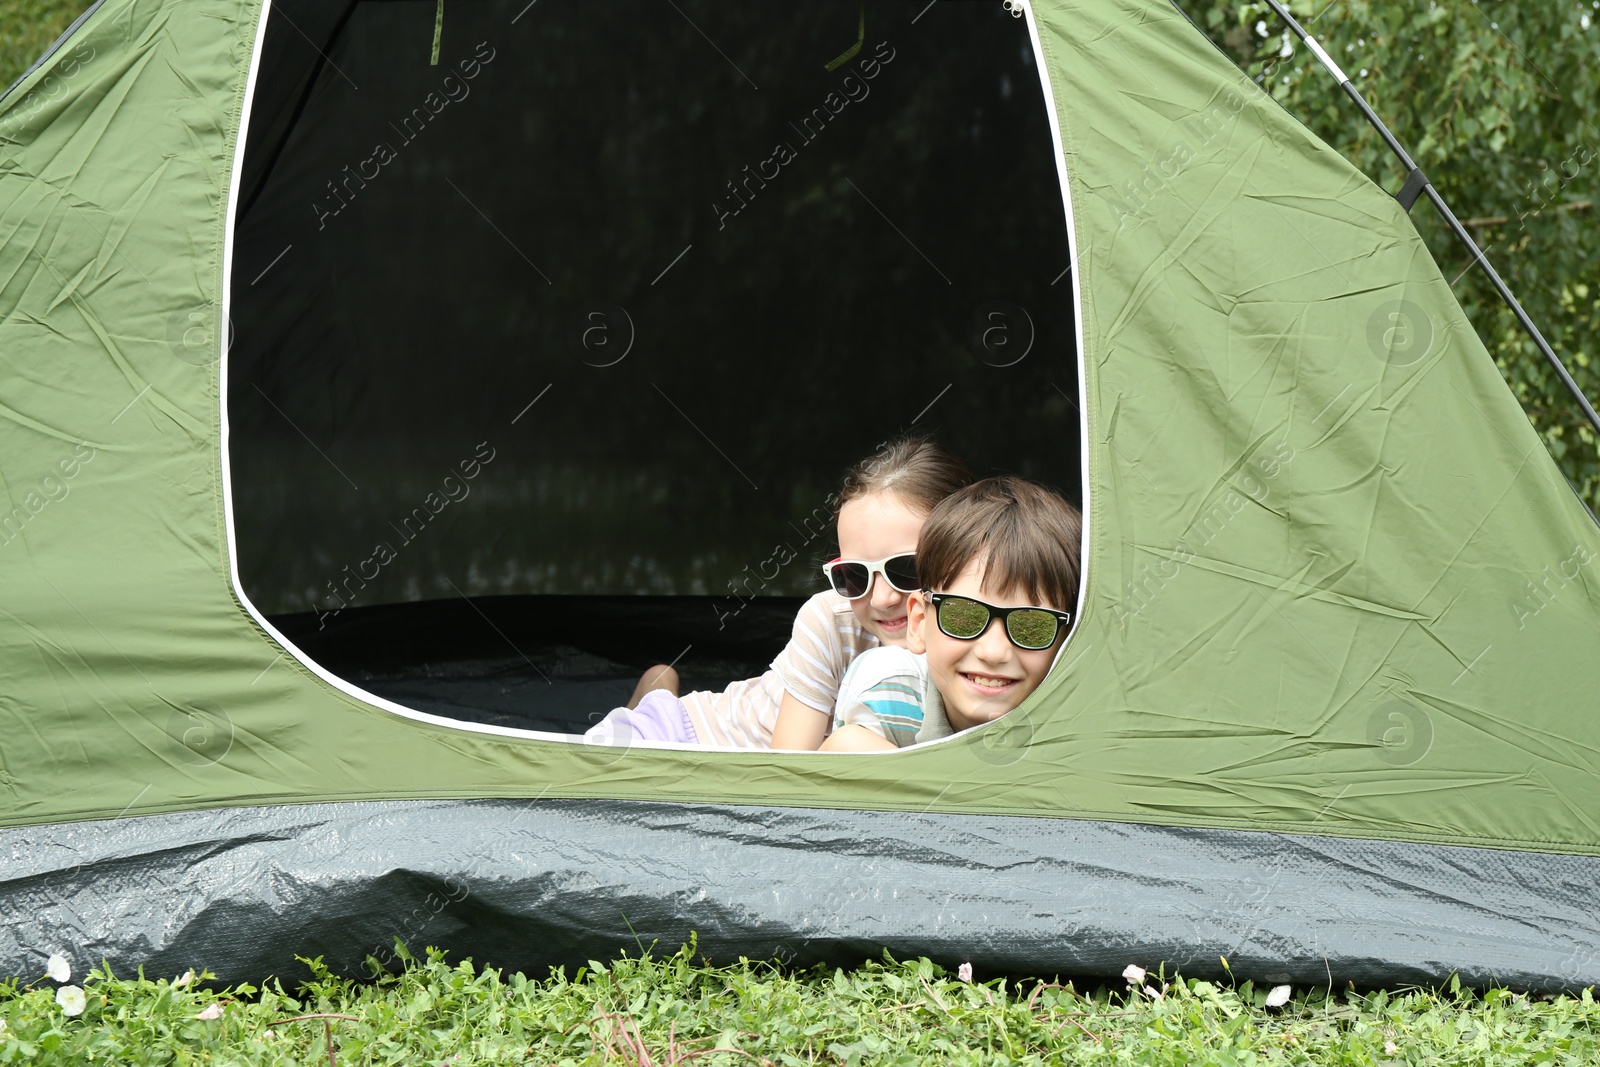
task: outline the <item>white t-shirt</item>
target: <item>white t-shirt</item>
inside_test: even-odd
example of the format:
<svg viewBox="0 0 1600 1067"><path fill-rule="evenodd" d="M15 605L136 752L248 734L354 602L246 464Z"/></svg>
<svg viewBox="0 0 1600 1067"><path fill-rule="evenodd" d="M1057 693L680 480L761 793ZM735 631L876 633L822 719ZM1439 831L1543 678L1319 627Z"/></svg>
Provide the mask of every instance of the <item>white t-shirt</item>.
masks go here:
<svg viewBox="0 0 1600 1067"><path fill-rule="evenodd" d="M722 692L693 692L681 697L702 745L742 748L769 748L784 692L824 715L832 712L842 676L859 653L878 647L878 639L865 631L846 600L830 590L810 597L797 615L790 640L766 673L757 678L733 682Z"/></svg>
<svg viewBox="0 0 1600 1067"><path fill-rule="evenodd" d="M868 651L857 657L848 670L840 687L834 713L834 730L846 725L858 725L902 748L916 743L950 735L952 731L945 712L941 695L932 680L925 657L896 646L886 646Z"/></svg>

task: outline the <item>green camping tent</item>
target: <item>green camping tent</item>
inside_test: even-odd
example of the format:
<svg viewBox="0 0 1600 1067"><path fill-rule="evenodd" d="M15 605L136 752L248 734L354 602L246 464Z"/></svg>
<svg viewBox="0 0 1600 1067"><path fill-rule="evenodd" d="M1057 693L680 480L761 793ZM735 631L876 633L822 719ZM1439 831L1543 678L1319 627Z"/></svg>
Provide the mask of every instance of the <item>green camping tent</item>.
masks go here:
<svg viewBox="0 0 1600 1067"><path fill-rule="evenodd" d="M799 538L829 472L877 438L818 444L820 475L788 495L738 461L776 431L709 421L718 405L781 401L727 392L732 352L639 373L677 411L615 451L607 420L644 421L609 378L579 394L577 361L497 302L511 270L530 303L567 284L527 227L507 229L503 212L568 213L603 232L623 203L590 204L571 191L629 166L626 144L607 140L576 177L559 173L576 99L538 81L590 37L634 42L604 68L608 86L657 61L632 33L646 6L494 3L432 1L101 0L0 102L0 823L1 971L31 973L52 950L128 968L204 962L228 980L287 968L298 951L350 968L397 935L518 966L573 960L696 930L707 953L847 960L887 947L1014 971L1101 971L1163 960L1202 975L1225 953L1241 975L1393 982L1461 975L1545 988L1600 981L1600 655L1600 531L1561 478L1399 204L1262 94L1165 0L1050 0L1016 5L867 5L865 46L839 71L787 37L770 46L834 82L876 57L881 98L900 70L956 68L917 42L949 19L1003 20L1024 44L1010 57L1039 87L1009 81L959 120L975 131L1015 95L1043 110L1029 143L1050 171L1061 272L1030 289L1044 377L1000 379L1004 358L949 371L933 334L916 358L879 348L783 386L811 405L904 393L907 421L980 412L968 449L1077 487L1086 512L1085 577L1076 626L1050 678L1027 704L993 726L907 751L862 757L582 745L567 733L428 711L313 649L331 607L296 591L310 572L354 596L337 546L301 568L295 547L358 503L294 510L389 470L416 499L452 468L414 469L424 454L485 463L484 496L512 433L533 433L545 488L498 498L512 530L605 580L517 578L505 587L604 635L636 634L626 611L693 601L708 642L762 590L722 583L764 557L737 554L744 478ZM896 229L893 197L831 177L743 177L774 156L766 143L727 147L681 216L649 233L629 290L640 341L669 306L708 319L734 304L691 273L721 234L781 217L820 231L828 264L859 256L817 221L847 210L850 240L883 241L910 264L882 284L936 302L953 261ZM629 586L601 557L654 515L578 461L602 453L607 477L742 433L748 453L704 454L682 485L714 479L700 531L723 555ZM655 84L692 129L706 110L756 108L764 75L730 39L745 17L691 4L659 49L699 47L677 75L718 96ZM389 589L370 603L453 602L455 623L505 628L485 585L464 578ZM818 130L795 123L797 168L850 132L817 81ZM904 176L939 170L915 142L861 140ZM353 466L378 412L399 410L407 431ZM655 129L631 96L597 90L611 121ZM476 354L498 336L506 378L473 385ZM818 42L854 34L855 4L832 4ZM381 260L425 267L357 294ZM801 337L830 313L821 304L772 331ZM408 333L449 328L473 342L408 346ZM970 195L927 210L960 220L984 205ZM467 429L427 452L417 443L435 424ZM478 133L429 156L456 120ZM794 285L830 270L785 263ZM474 143L487 162L452 165Z"/></svg>

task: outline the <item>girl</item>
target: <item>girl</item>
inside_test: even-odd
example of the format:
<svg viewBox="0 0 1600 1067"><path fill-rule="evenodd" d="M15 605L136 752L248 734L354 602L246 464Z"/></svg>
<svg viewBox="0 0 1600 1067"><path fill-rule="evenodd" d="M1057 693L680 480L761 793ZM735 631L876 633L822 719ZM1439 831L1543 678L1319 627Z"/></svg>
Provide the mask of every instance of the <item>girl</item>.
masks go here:
<svg viewBox="0 0 1600 1067"><path fill-rule="evenodd" d="M696 692L677 698L678 678L672 667L654 666L642 676L629 707L617 709L584 735L587 740L612 744L632 739L678 741L723 747L816 750L827 734L840 681L855 655L872 647L905 644L907 595L917 589L914 555L921 526L936 504L973 480L964 463L927 438L904 438L852 467L834 504L840 556L823 567L832 588L812 597L800 610L789 642L762 677L735 682L720 692Z"/></svg>

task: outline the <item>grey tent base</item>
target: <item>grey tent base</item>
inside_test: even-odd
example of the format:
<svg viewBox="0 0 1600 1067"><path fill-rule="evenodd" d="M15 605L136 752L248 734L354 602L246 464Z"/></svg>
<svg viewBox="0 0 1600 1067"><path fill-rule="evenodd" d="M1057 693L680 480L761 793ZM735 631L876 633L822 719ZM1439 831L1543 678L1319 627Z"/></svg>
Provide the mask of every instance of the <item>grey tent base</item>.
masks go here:
<svg viewBox="0 0 1600 1067"><path fill-rule="evenodd" d="M1554 991L1600 983L1600 919L1591 908L1600 859L1399 843L1049 819L596 801L475 800L346 803L243 808L0 830L0 897L8 901L0 941L0 974L40 976L48 953L62 952L81 970L104 959L117 974L171 975L202 964L226 982L306 976L295 955L324 955L336 971L359 976L366 955L387 956L395 938L542 978L548 968L639 952L634 937L666 954L697 933L700 952L717 962L746 958L855 965L888 949L899 958L926 955L947 966L970 960L980 974L1117 975L1128 963L1217 977L1225 954L1236 977L1307 984L1435 984L1455 973L1470 984Z"/></svg>

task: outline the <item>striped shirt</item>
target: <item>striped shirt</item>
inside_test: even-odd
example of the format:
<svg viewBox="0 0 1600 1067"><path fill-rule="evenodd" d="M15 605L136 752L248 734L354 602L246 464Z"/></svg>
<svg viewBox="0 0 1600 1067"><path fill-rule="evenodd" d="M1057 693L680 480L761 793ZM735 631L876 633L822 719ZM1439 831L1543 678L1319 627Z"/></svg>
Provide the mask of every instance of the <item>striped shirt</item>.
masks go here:
<svg viewBox="0 0 1600 1067"><path fill-rule="evenodd" d="M834 730L846 725L859 725L901 748L951 734L941 695L931 678L925 657L899 647L882 647L858 656L851 665L840 687L834 714Z"/></svg>
<svg viewBox="0 0 1600 1067"><path fill-rule="evenodd" d="M866 633L846 600L829 590L810 598L797 615L790 640L764 675L732 683L722 692L693 692L681 698L702 745L741 748L769 748L784 692L824 715L831 714L843 675L859 653L878 646L877 638Z"/></svg>

